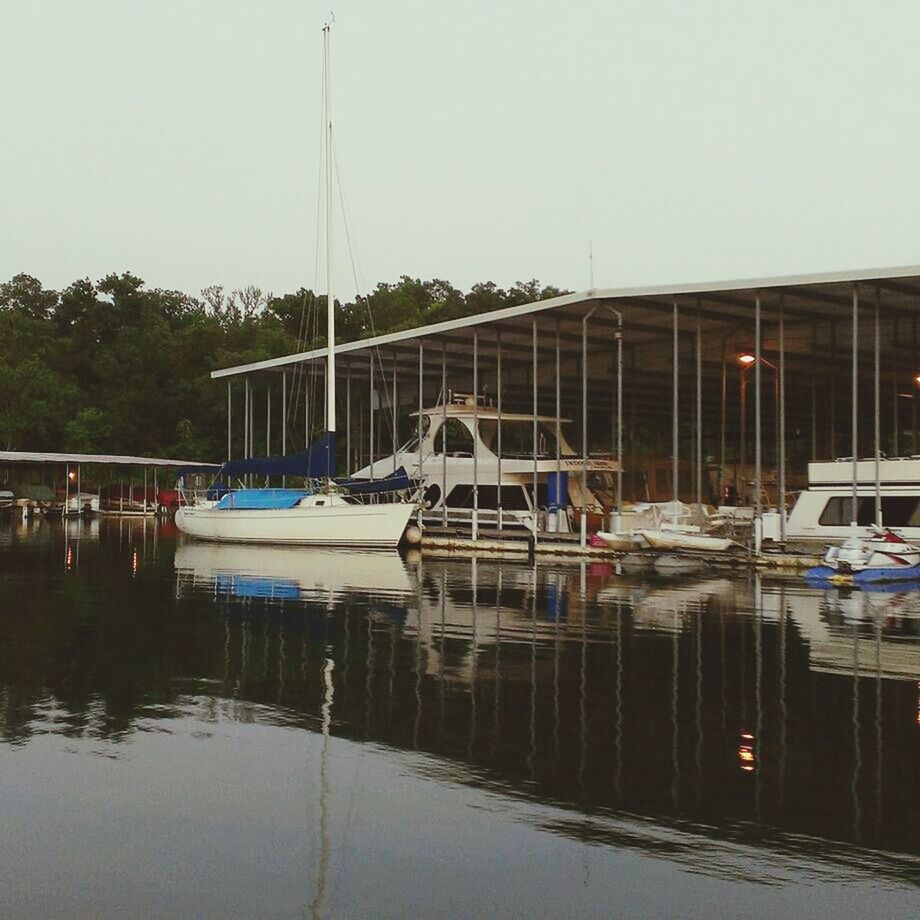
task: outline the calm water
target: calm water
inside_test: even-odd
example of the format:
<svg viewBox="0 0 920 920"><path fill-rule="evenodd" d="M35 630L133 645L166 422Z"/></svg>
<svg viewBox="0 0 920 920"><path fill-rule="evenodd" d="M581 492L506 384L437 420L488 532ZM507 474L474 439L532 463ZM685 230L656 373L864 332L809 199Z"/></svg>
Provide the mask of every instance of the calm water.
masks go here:
<svg viewBox="0 0 920 920"><path fill-rule="evenodd" d="M192 544L151 523L104 521L0 529L0 915L17 917L82 916L359 917L449 916L900 917L920 912L920 595L812 591L802 585L712 574L673 581L624 578L603 565L480 563Z"/></svg>

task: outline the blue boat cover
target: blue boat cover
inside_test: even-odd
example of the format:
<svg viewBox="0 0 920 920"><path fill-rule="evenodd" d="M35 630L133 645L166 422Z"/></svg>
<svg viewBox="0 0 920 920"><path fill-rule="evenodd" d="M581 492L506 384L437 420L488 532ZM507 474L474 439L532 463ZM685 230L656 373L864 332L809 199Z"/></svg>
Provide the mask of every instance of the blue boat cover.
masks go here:
<svg viewBox="0 0 920 920"><path fill-rule="evenodd" d="M316 442L303 452L281 456L257 458L225 462L220 470L220 474L228 476L240 476L248 474L268 476L296 475L314 479L329 478L334 475L336 464L336 437L334 432L325 432Z"/></svg>
<svg viewBox="0 0 920 920"><path fill-rule="evenodd" d="M302 489L261 488L263 489L245 489L228 493L221 498L216 507L220 510L235 509L285 509L295 507L301 499L310 493Z"/></svg>
<svg viewBox="0 0 920 920"><path fill-rule="evenodd" d="M412 483L404 468L400 467L393 473L383 478L375 480L357 479L350 479L336 480L337 484L353 494L372 494L399 491L410 488Z"/></svg>

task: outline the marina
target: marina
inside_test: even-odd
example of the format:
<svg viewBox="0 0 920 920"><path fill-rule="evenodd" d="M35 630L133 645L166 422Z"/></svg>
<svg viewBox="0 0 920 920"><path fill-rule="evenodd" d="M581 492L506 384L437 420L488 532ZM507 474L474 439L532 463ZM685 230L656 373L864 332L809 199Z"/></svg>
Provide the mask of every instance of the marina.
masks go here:
<svg viewBox="0 0 920 920"><path fill-rule="evenodd" d="M11 859L4 862L4 891L18 914L37 904L176 915L194 913L201 897L228 913L286 916L305 911L402 916L422 896L431 911L591 912L591 905L614 898L624 911L707 917L714 898L749 916L774 916L792 902L815 914L909 916L916 901L920 846L916 825L920 654L920 594L908 591L863 591L724 571L672 578L621 573L610 562L432 559L423 556L209 543L185 538L165 519L100 518L3 526L0 533L4 705L0 727L4 794L31 779L28 806L3 795ZM39 896L22 882L22 865L45 852L56 863ZM106 864L89 897L80 884L88 848ZM170 886L137 886L137 865L148 875L168 874ZM64 808L64 791L79 782L83 808ZM460 864L480 880L474 893L456 875ZM260 894L271 879L272 904Z"/></svg>

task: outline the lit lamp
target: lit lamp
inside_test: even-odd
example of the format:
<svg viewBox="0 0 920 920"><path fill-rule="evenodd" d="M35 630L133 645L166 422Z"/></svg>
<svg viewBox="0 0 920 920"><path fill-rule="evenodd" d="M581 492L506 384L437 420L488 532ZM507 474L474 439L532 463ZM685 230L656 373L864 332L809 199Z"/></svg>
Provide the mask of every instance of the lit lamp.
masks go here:
<svg viewBox="0 0 920 920"><path fill-rule="evenodd" d="M920 373L919 373L915 375L913 379L916 385L920 387Z"/></svg>
<svg viewBox="0 0 920 920"><path fill-rule="evenodd" d="M754 355L747 353L742 353L737 356L737 360L740 366L743 368L749 367L755 363L756 359ZM918 374L917 380L920 385L920 374Z"/></svg>

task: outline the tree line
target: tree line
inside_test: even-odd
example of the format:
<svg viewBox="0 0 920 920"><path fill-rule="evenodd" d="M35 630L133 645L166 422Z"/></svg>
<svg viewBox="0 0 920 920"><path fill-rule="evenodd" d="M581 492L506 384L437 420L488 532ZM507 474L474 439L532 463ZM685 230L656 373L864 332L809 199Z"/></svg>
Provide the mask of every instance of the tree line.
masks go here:
<svg viewBox="0 0 920 920"><path fill-rule="evenodd" d="M225 390L209 379L212 370L325 346L325 299L306 288L276 297L253 287L227 291L219 285L204 289L197 298L175 290L148 288L137 275L112 273L96 282L80 278L61 291L47 290L37 278L21 273L0 285L0 444L5 449L117 453L220 461L226 448ZM342 342L467 316L554 296L564 292L536 281L520 282L505 290L490 282L477 284L465 293L443 280L423 280L402 276L396 283L379 283L368 296L337 304L337 338Z"/></svg>

